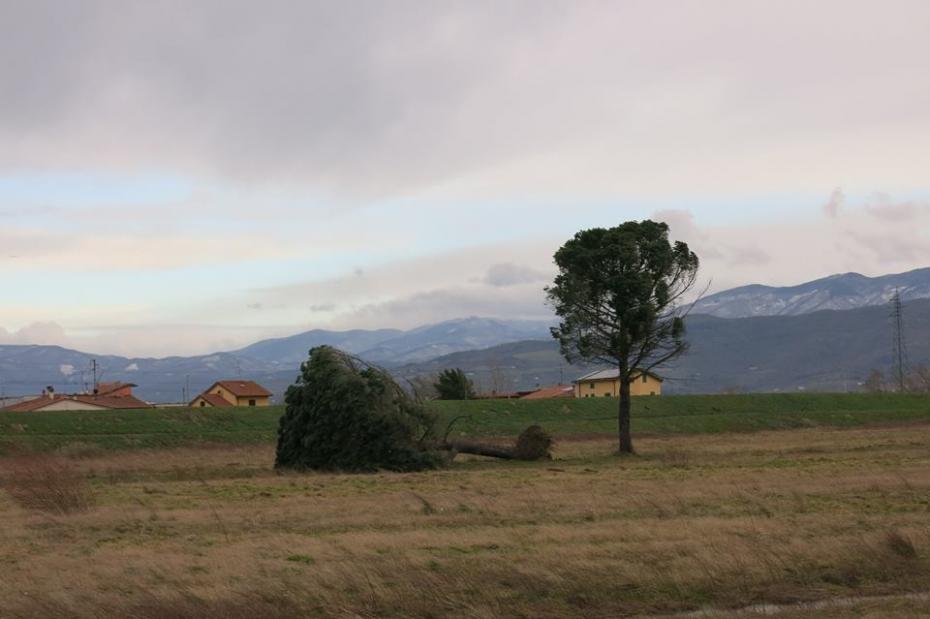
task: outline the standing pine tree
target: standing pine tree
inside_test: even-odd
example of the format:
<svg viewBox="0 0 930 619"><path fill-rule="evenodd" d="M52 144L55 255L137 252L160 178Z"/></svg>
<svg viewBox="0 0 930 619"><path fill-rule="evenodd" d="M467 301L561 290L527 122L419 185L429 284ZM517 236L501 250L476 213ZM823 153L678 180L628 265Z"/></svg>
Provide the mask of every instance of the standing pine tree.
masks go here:
<svg viewBox="0 0 930 619"><path fill-rule="evenodd" d="M646 220L641 222L631 221L612 228L597 228L580 231L557 251L554 257L558 272L553 284L546 288L548 301L560 319L560 325L551 332L559 342L563 355L570 361L582 359L608 363L619 369L620 395L618 411L619 453L633 453L630 423L630 385L633 378L649 371L683 353L688 348L684 338L685 326L681 306L682 298L696 281L699 259L683 242L669 243L667 224Z"/></svg>

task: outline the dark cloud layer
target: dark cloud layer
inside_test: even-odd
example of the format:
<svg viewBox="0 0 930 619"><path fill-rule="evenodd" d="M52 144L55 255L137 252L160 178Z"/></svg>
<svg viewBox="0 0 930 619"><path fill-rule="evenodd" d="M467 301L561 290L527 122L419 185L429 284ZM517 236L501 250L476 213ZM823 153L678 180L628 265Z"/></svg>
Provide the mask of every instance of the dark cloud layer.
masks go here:
<svg viewBox="0 0 930 619"><path fill-rule="evenodd" d="M735 184L762 151L769 159L753 183L772 183L780 161L809 149L812 136L876 130L890 117L911 121L910 136L920 128L930 94L914 77L930 69L923 27L930 9L923 1L899 0L875 9L846 2L747 4L708 1L679 3L661 10L644 3L556 2L362 2L206 0L189 2L11 0L0 4L0 170L61 166L131 170L153 168L242 180L285 181L344 196L369 196L415 191L479 176L478 192L499 185L572 194L666 187L671 179ZM892 136L884 148L912 152L910 140ZM878 167L887 157L850 161L850 165ZM805 174L805 162L794 161L793 174ZM827 153L818 150L810 161L823 161ZM829 32L815 26L828 18Z"/></svg>

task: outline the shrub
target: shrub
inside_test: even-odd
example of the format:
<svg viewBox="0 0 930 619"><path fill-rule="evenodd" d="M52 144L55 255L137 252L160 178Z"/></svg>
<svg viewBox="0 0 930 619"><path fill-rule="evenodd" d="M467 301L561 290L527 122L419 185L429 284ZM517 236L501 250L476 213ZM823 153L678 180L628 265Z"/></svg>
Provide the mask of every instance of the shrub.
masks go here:
<svg viewBox="0 0 930 619"><path fill-rule="evenodd" d="M6 469L3 487L16 503L26 509L60 515L64 515L86 511L93 505L93 497L88 480L65 458L53 455L37 453L21 453L6 459Z"/></svg>
<svg viewBox="0 0 930 619"><path fill-rule="evenodd" d="M309 359L301 367L301 373L296 384L289 387L285 396L286 410L279 423L275 468L355 471L371 471L380 469L407 471L435 468L444 462L443 456L435 449L434 416L399 386L386 371L369 365L331 347L321 346L311 350Z"/></svg>

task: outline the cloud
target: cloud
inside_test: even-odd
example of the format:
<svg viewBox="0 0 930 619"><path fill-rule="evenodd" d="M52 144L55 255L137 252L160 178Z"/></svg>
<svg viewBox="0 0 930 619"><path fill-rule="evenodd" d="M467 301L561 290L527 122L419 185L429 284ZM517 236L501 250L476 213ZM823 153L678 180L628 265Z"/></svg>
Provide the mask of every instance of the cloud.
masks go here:
<svg viewBox="0 0 930 619"><path fill-rule="evenodd" d="M838 216L843 206L846 197L840 188L836 188L831 194L827 202L823 206L823 211L829 218L834 219Z"/></svg>
<svg viewBox="0 0 930 619"><path fill-rule="evenodd" d="M695 221L694 215L690 210L684 209L665 209L654 212L650 217L653 221L668 223L670 235L674 240L693 240L701 235Z"/></svg>
<svg viewBox="0 0 930 619"><path fill-rule="evenodd" d="M730 249L727 259L732 264L760 266L771 262L771 256L757 247L747 246L743 246Z"/></svg>
<svg viewBox="0 0 930 619"><path fill-rule="evenodd" d="M682 2L671 13L648 3L427 3L405 0L377 6L280 0L262 4L240 0L171 1L119 10L106 0L89 0L68 8L50 0L0 6L0 57L18 59L0 69L6 95L0 102L0 168L171 169L245 183L292 183L347 200L425 192L608 196L676 187L684 194L737 187L759 190L821 186L827 178L869 178L905 186L921 182L926 168L927 92L915 75L926 74L930 45L923 30L930 8L920 0L899 0L890 7L829 0L812 7L793 2L737 5L722 0ZM828 37L814 24L833 23ZM791 51L781 44L790 33Z"/></svg>
<svg viewBox="0 0 930 619"><path fill-rule="evenodd" d="M505 287L523 284L542 282L548 280L549 276L545 273L539 270L511 263L498 263L490 266L487 271L482 281L490 286L499 287Z"/></svg>
<svg viewBox="0 0 930 619"><path fill-rule="evenodd" d="M111 0L0 2L0 58L15 59L0 66L0 271L8 284L0 324L18 327L41 318L64 324L63 331L0 332L0 340L69 342L98 350L163 354L217 349L312 327L391 326L506 309L531 315L539 302L553 252L573 230L651 216L669 222L673 238L687 241L702 259L702 273L718 288L753 282L788 284L839 271L879 272L925 266L930 215L921 199L859 198L864 187L927 189L930 90L916 77L930 73L929 4L920 0L892 0L891 6L840 1L735 4L724 0L683 0L672 12L649 3L429 2L406 0L377 4L223 0L141 2L124 11ZM825 195L841 182L828 201L808 200L787 211L760 212L767 195ZM80 191L51 190L72 174ZM758 210L722 212L742 199ZM75 294L77 274L90 283Z"/></svg>
<svg viewBox="0 0 930 619"><path fill-rule="evenodd" d="M880 192L873 195L865 207L867 212L874 217L882 220L896 222L908 222L930 214L930 201L895 201L890 195Z"/></svg>
<svg viewBox="0 0 930 619"><path fill-rule="evenodd" d="M108 233L105 227L99 227L93 231L68 232L11 226L0 227L0 270L6 267L22 270L88 271L121 271L164 270L196 265L222 265L259 259L293 257L305 251L302 243L283 240L273 243L257 243L253 236L246 234L230 234L223 238L199 233L181 233L170 235Z"/></svg>
<svg viewBox="0 0 930 619"><path fill-rule="evenodd" d="M552 313L544 304L540 290L520 290L513 288L499 288L491 295L485 288L457 287L421 292L405 297L359 307L344 318L347 322L373 328L386 324L404 328L416 327L446 319L473 316L513 319L551 319Z"/></svg>

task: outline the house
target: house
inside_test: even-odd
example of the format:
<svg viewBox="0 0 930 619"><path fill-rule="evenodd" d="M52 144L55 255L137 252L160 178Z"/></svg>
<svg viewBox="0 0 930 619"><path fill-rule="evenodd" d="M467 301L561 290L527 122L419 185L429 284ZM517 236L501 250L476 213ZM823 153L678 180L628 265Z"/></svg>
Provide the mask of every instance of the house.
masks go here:
<svg viewBox="0 0 930 619"><path fill-rule="evenodd" d="M61 411L146 409L152 408L152 405L137 398L132 393L133 383L116 383L100 383L93 394L58 394L50 387L43 391L42 395L26 399L2 409L7 412Z"/></svg>
<svg viewBox="0 0 930 619"><path fill-rule="evenodd" d="M555 386L538 389L521 397L520 399L541 399L564 398L574 398L574 387L571 385L557 385Z"/></svg>
<svg viewBox="0 0 930 619"><path fill-rule="evenodd" d="M589 397L619 397L620 392L619 369L609 369L591 372L574 381L574 397L578 398ZM650 372L640 372L634 376L630 386L632 396L651 395L661 395L663 379Z"/></svg>
<svg viewBox="0 0 930 619"><path fill-rule="evenodd" d="M212 386L199 395L190 402L189 407L228 407L233 406L240 407L269 406L272 393L254 381L240 380L225 380L215 382Z"/></svg>

